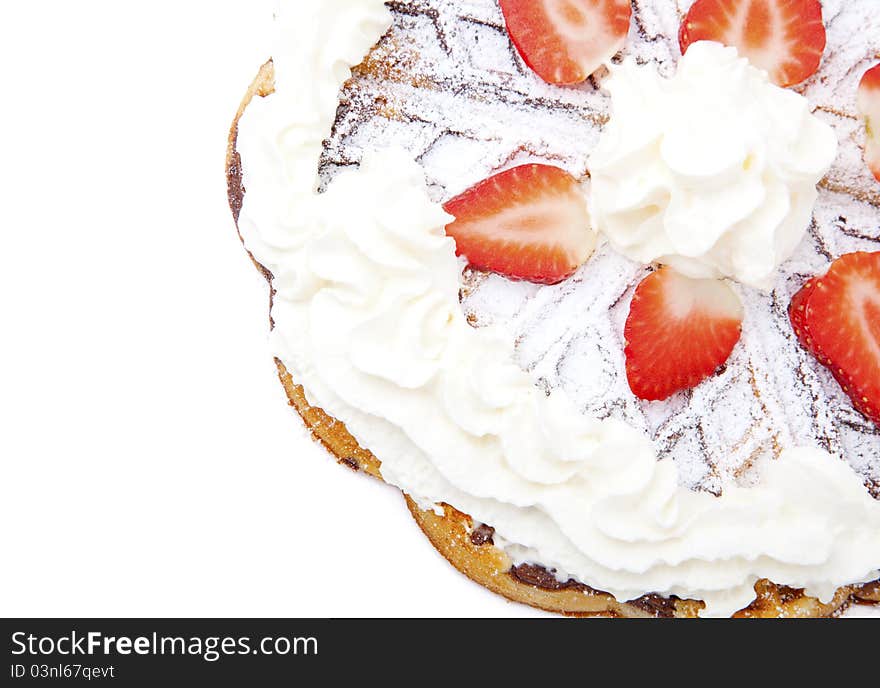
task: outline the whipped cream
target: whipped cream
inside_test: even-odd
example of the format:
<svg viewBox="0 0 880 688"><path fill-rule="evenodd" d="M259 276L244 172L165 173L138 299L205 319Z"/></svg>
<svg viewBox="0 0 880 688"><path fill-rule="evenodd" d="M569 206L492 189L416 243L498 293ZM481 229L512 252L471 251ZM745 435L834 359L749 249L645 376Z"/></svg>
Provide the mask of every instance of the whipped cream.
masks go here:
<svg viewBox="0 0 880 688"><path fill-rule="evenodd" d="M239 224L248 248L274 275L272 348L305 390L309 401L344 422L356 439L381 459L383 477L415 498L425 509L443 501L494 527L503 546L514 559L527 558L626 601L650 592L706 600L706 615L728 615L749 604L759 578L803 588L827 602L840 585L870 581L880 576L880 508L846 464L815 448L794 448L768 464L757 487L727 486L721 498L680 488L674 462L658 461L648 437L622 422L587 418L558 390L546 396L513 361L513 344L498 328L471 329L460 308L461 265L443 228L450 218L430 200L421 169L406 152L390 148L367 153L360 168L339 173L322 195L315 193L320 142L332 126L337 88L391 21L382 0L328 0L317 6L282 0L280 10L281 39L275 48L276 94L253 102L240 123L238 144L247 188Z"/></svg>
<svg viewBox="0 0 880 688"><path fill-rule="evenodd" d="M675 76L665 80L650 66L640 66L630 59L614 68L605 86L612 95L612 117L589 161L592 178L591 205L594 223L616 250L639 263L665 263L694 278L727 277L764 290L772 287L778 266L791 257L809 227L817 194L816 186L836 158L837 142L835 131L812 114L809 102L798 93L772 85L766 72L752 66L732 48L705 41L692 45L680 62Z"/></svg>

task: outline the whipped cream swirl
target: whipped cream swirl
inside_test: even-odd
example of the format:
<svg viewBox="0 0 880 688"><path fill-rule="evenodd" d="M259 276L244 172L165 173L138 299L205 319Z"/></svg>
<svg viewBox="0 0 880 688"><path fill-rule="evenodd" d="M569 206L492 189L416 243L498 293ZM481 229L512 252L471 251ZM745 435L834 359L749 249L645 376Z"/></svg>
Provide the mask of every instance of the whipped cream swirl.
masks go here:
<svg viewBox="0 0 880 688"><path fill-rule="evenodd" d="M367 153L359 169L341 172L321 195L315 193L320 141L334 121L330 97L391 20L382 0L328 0L317 6L286 0L281 3L282 38L275 50L276 94L253 102L240 123L239 144L247 191L239 223L248 248L274 275L272 348L305 389L309 401L344 422L356 439L381 459L383 478L413 496L424 508L443 501L493 526L512 557L524 556L626 601L650 592L706 600L706 615L728 615L750 603L759 578L799 587L827 601L839 585L875 580L880 559L880 508L846 464L816 449L792 449L768 466L759 485L748 489L730 485L720 498L679 488L675 463L657 460L648 437L622 422L584 417L560 391L545 396L513 362L513 344L496 328L472 329L463 317L458 298L462 267L443 228L450 218L429 197L421 170L405 151L391 149Z"/></svg>
<svg viewBox="0 0 880 688"><path fill-rule="evenodd" d="M616 250L641 263L664 262L692 278L727 277L764 290L772 287L778 266L790 257L808 229L817 195L816 187L837 156L836 132L812 114L807 100L797 93L771 84L765 71L753 67L732 48L711 42L698 42L689 48L672 79L662 79L652 66L640 66L630 59L614 68L605 85L612 95L612 117L589 161L592 178L591 207L594 223Z"/></svg>

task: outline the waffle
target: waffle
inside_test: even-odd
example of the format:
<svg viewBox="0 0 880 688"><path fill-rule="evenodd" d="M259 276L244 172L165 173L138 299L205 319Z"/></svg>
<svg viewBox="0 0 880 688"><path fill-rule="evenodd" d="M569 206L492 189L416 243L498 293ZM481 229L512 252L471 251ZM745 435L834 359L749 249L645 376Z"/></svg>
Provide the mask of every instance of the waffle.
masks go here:
<svg viewBox="0 0 880 688"><path fill-rule="evenodd" d="M785 313L792 293L832 258L851 250L880 250L880 189L861 164L861 126L854 113L855 87L863 70L880 52L880 31L865 30L865 2L825 2L829 47L821 72L799 88L841 135L841 154L822 185L813 225L798 254L782 268L779 282L770 294L739 290L748 312L742 342L722 373L693 391L656 405L637 401L628 391L623 370L622 324L631 292L646 270L604 248L572 279L555 287L515 284L494 275L467 272L461 302L473 327L492 323L506 327L517 344L517 360L546 390L562 387L587 415L620 418L650 434L660 456L677 462L684 486L720 494L725 480L751 481L760 461L771 459L785 446L817 444L847 459L876 497L880 491L880 430L855 412L833 379L796 345ZM420 162L439 202L506 165L536 159L552 162L585 177L587 159L607 118L608 101L594 80L576 89L548 87L523 67L509 43L499 10L492 0L391 2L395 23L343 88L338 116L319 168L324 185L342 168L357 165L363 153L388 140L406 146ZM632 616L694 616L701 603L650 596L625 604L573 581L563 583L538 566L516 566L492 543L491 529L446 506L442 515L409 504L412 513L431 541L456 567L485 586L512 599L562 613ZM679 53L674 38L686 4L635 2L632 32L626 52L671 74ZM279 372L291 402L315 435L344 464L381 478L381 463L350 436L342 424L311 406L279 361ZM757 601L741 614L759 616L825 616L842 609L854 595L877 600L877 587L843 588L827 606L796 591L763 581L756 586ZM233 127L228 164L231 206L236 214L243 194ZM271 93L271 62L263 68L244 101Z"/></svg>

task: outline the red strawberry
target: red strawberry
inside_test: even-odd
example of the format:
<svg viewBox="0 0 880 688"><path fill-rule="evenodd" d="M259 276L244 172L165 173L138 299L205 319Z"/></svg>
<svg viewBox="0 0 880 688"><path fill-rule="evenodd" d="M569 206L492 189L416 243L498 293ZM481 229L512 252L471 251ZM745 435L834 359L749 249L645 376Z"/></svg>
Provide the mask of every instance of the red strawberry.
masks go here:
<svg viewBox="0 0 880 688"><path fill-rule="evenodd" d="M632 13L631 0L499 0L512 42L526 63L545 81L556 84L573 84L582 82L623 48Z"/></svg>
<svg viewBox="0 0 880 688"><path fill-rule="evenodd" d="M816 280L810 280L795 294L791 301L789 308L789 317L794 330L799 342L804 348L812 353L815 353L812 340L809 335L805 320L806 305L815 288Z"/></svg>
<svg viewBox="0 0 880 688"><path fill-rule="evenodd" d="M446 232L456 240L457 254L466 256L472 267L498 272L511 278L550 284L559 282L569 276L589 258L595 248L596 237L590 226L585 197L576 179L562 169L542 164L526 164L492 176L446 203L444 209L456 219L446 227Z"/></svg>
<svg viewBox="0 0 880 688"><path fill-rule="evenodd" d="M636 289L625 328L627 377L633 393L639 398L652 401L665 399L678 391L694 387L717 371L727 360L741 336L743 308L738 296L726 283L719 280L693 279L685 277L665 266L645 278Z"/></svg>
<svg viewBox="0 0 880 688"><path fill-rule="evenodd" d="M692 42L689 37L687 27L687 21L682 21L679 30L678 37L680 48L683 55L686 52L687 48L690 44Z"/></svg>
<svg viewBox="0 0 880 688"><path fill-rule="evenodd" d="M826 45L826 36L820 0L696 0L685 18L679 36L683 54L692 43L703 40L717 41L734 47L754 65L767 71L775 84L785 87L800 83L817 71Z"/></svg>
<svg viewBox="0 0 880 688"><path fill-rule="evenodd" d="M880 182L880 63L866 72L859 85L858 98L858 105L866 123L866 135L865 160L874 177Z"/></svg>
<svg viewBox="0 0 880 688"><path fill-rule="evenodd" d="M855 408L874 422L880 424L880 252L859 252L846 255L834 262L825 276L816 278L813 292L806 301L804 312L804 324L813 349L818 359L831 370L837 380L852 400Z"/></svg>

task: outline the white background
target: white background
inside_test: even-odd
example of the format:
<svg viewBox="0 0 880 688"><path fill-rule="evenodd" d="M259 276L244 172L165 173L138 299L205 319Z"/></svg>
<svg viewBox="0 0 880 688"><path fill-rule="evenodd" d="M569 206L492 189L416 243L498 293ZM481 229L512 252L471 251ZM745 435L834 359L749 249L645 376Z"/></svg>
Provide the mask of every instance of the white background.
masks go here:
<svg viewBox="0 0 880 688"><path fill-rule="evenodd" d="M149 3L70 1L7 3L0 19L2 244L0 256L0 616L521 616L541 613L496 598L451 569L420 534L397 491L339 467L309 440L277 381L267 343L268 287L247 259L238 241L226 202L224 151L228 127L244 90L269 53L273 1L154 0Z"/></svg>

